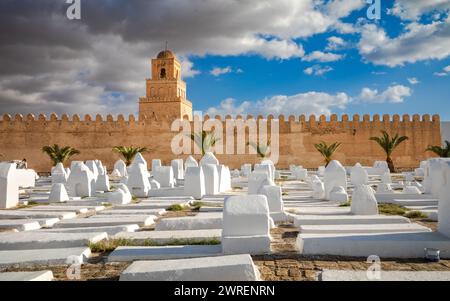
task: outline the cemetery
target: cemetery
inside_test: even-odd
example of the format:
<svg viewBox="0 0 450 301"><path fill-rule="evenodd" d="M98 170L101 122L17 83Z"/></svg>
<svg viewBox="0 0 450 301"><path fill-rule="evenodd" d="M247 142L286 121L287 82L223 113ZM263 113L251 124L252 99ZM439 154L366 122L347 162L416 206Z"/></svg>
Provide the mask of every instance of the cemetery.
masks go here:
<svg viewBox="0 0 450 301"><path fill-rule="evenodd" d="M197 160L192 156L183 159L173 159L169 165L162 165L163 160L153 159L151 165L139 151L128 165L120 159L109 169L99 160L73 161L67 169L59 162L48 175L39 176L32 169L19 172L14 163L0 162L0 279L32 281L70 280L64 271L75 263L82 270L80 280L101 279L126 281L181 280L235 281L280 280L319 280L324 281L363 280L367 256L378 255L387 267L383 272L387 279L419 280L424 279L448 280L450 269L450 160L434 158L423 161L413 173L391 173L388 167L378 161L371 167L360 165L344 166L337 160L330 160L327 166L309 169L294 165L287 169L280 169L266 159L257 164L247 163L232 171L220 162L213 153L207 152ZM406 214L385 211L391 207L405 210ZM34 174L33 180L22 181L23 174ZM440 260L430 260L429 255L437 252ZM93 273L95 269L108 270L104 273ZM419 189L414 194L410 186Z"/></svg>

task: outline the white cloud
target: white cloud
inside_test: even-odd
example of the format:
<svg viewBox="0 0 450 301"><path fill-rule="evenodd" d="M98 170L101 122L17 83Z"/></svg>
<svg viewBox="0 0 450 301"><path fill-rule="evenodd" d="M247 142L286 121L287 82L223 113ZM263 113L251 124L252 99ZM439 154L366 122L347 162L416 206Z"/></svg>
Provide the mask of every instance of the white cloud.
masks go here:
<svg viewBox="0 0 450 301"><path fill-rule="evenodd" d="M320 65L314 65L314 66L306 68L304 71L305 74L310 75L320 76L325 74L333 70L334 69L328 66L321 67Z"/></svg>
<svg viewBox="0 0 450 301"><path fill-rule="evenodd" d="M443 10L450 9L450 1L446 0L396 0L392 8L388 10L388 13L399 17L404 20L417 20L424 14L431 12L435 10Z"/></svg>
<svg viewBox="0 0 450 301"><path fill-rule="evenodd" d="M448 75L450 72L450 65L445 67L444 66L443 71L435 72L434 75L439 77L443 77Z"/></svg>
<svg viewBox="0 0 450 301"><path fill-rule="evenodd" d="M323 114L330 115L334 108L345 109L352 99L345 93L330 94L321 92L308 92L289 96L283 95L275 96L254 102L246 101L239 104L233 99L229 98L222 101L219 106L208 108L207 113L211 115L235 115L240 114L244 115L249 114L257 115L261 114L266 116L270 114L277 116L282 114L286 116L304 114Z"/></svg>
<svg viewBox="0 0 450 301"><path fill-rule="evenodd" d="M228 66L224 67L214 67L209 73L214 76L217 77L224 74L235 73L239 74L245 72L240 68L232 68L231 66Z"/></svg>
<svg viewBox="0 0 450 301"><path fill-rule="evenodd" d="M183 78L191 78L201 73L201 71L197 70L194 69L194 65L193 64L189 59L185 58L180 58L180 62L182 66L181 74Z"/></svg>
<svg viewBox="0 0 450 301"><path fill-rule="evenodd" d="M363 88L360 94L357 98L360 102L371 103L383 103L387 102L392 103L400 103L404 102L404 98L408 97L412 95L412 90L408 87L401 85L396 85L388 87L385 91L379 92L377 89Z"/></svg>
<svg viewBox="0 0 450 301"><path fill-rule="evenodd" d="M332 36L327 39L328 43L326 50L330 51L334 51L339 50L346 46L347 43L341 38L336 36Z"/></svg>
<svg viewBox="0 0 450 301"><path fill-rule="evenodd" d="M416 85L420 83L420 82L417 78L413 77L414 78L409 78L407 79L410 84L412 85Z"/></svg>
<svg viewBox="0 0 450 301"><path fill-rule="evenodd" d="M378 65L385 65L391 67L402 66L406 63L414 63L420 61L435 59L443 59L450 56L450 16L446 19L428 24L423 24L412 22L405 26L405 32L394 38L390 38L383 29L378 27L374 24L367 24L362 27L362 31L361 38L358 45L359 52L364 59Z"/></svg>
<svg viewBox="0 0 450 301"><path fill-rule="evenodd" d="M232 68L229 66L223 68L217 67L213 68L210 72L213 76L217 77L224 74L230 73L232 72Z"/></svg>
<svg viewBox="0 0 450 301"><path fill-rule="evenodd" d="M320 51L313 51L313 52L303 57L302 60L309 62L313 61L324 62L332 62L337 61L343 58L343 55L332 53L327 53Z"/></svg>

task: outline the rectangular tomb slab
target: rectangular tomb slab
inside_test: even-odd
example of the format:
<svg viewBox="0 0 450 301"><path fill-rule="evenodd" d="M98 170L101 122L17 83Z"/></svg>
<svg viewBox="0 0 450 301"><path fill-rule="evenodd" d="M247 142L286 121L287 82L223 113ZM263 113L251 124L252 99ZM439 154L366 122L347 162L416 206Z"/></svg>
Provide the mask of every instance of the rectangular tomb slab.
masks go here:
<svg viewBox="0 0 450 301"><path fill-rule="evenodd" d="M84 233L103 232L107 232L108 236L112 236L120 233L129 232L133 232L137 231L140 227L136 224L132 224L128 225L110 226L90 227L68 228L61 228L45 229L41 229L40 232L64 233Z"/></svg>
<svg viewBox="0 0 450 301"><path fill-rule="evenodd" d="M334 233L338 234L341 233L388 233L411 232L431 232L431 229L421 225L414 223L406 223L404 224L355 224L333 225L303 225L299 227L300 233L305 234L311 234Z"/></svg>
<svg viewBox="0 0 450 301"><path fill-rule="evenodd" d="M183 206L187 206L191 203L187 201L180 201L152 201L147 200L136 204L134 204L118 205L113 208L116 210L122 210L127 209L131 210L152 209L159 209L157 210L166 209L170 207L170 206L175 204L179 204Z"/></svg>
<svg viewBox="0 0 450 301"><path fill-rule="evenodd" d="M122 225L137 224L141 227L153 225L156 218L154 215L149 216L145 215L141 216L137 215L138 216L119 216L113 218L109 216L94 218L86 218L70 220L62 221L54 226L57 228L69 228L90 227L113 226Z"/></svg>
<svg viewBox="0 0 450 301"><path fill-rule="evenodd" d="M0 267L4 268L13 266L22 268L37 265L54 265L67 264L69 258L72 264L76 260L80 263L84 262L90 257L91 253L90 249L86 247L80 247L76 248L67 248L45 249L21 250L0 250Z"/></svg>
<svg viewBox="0 0 450 301"><path fill-rule="evenodd" d="M0 282L5 281L52 281L54 277L52 271L47 271L25 272L14 272L0 273Z"/></svg>
<svg viewBox="0 0 450 301"><path fill-rule="evenodd" d="M192 258L222 255L222 249L221 245L184 245L180 246L168 246L146 247L117 247L108 257L108 262L127 262L139 260L160 260L169 259Z"/></svg>
<svg viewBox="0 0 450 301"><path fill-rule="evenodd" d="M396 216L374 215L310 215L298 215L294 217L294 224L297 228L303 225L330 225L353 224L387 224L406 223L410 223L409 219L404 217Z"/></svg>
<svg viewBox="0 0 450 301"><path fill-rule="evenodd" d="M258 270L248 253L243 255L233 255L208 258L181 259L175 260L147 261L139 261L132 264L121 274L120 281L256 281L260 279Z"/></svg>
<svg viewBox="0 0 450 301"><path fill-rule="evenodd" d="M86 246L90 243L95 243L108 238L106 232L86 233L52 233L35 231L33 232L5 233L0 233L0 250L26 250L48 248L66 248Z"/></svg>
<svg viewBox="0 0 450 301"><path fill-rule="evenodd" d="M216 239L219 240L221 239L222 229L208 229L206 230L186 230L164 231L145 231L130 233L123 232L118 234L114 236L114 239L125 239L130 240L137 243L141 243L149 240L155 243L160 244L164 244L176 241L204 241Z"/></svg>
<svg viewBox="0 0 450 301"><path fill-rule="evenodd" d="M413 233L390 233L368 234L299 234L296 243L298 251L302 254L307 255L329 255L359 257L367 257L371 255L376 255L382 258L424 258L424 248L440 249L441 253L441 258L450 258L450 239L436 232L415 232Z"/></svg>
<svg viewBox="0 0 450 301"><path fill-rule="evenodd" d="M25 219L48 218L71 219L76 217L76 213L74 212L64 212L50 211L40 212L36 211L16 210L0 210L0 219Z"/></svg>
<svg viewBox="0 0 450 301"><path fill-rule="evenodd" d="M350 207L327 207L313 206L309 206L307 207L300 207L292 208L291 212L295 212L295 214L302 215L350 215L351 211L350 212ZM285 210L289 210L290 209L286 203L285 206Z"/></svg>
<svg viewBox="0 0 450 301"><path fill-rule="evenodd" d="M19 231L27 231L36 230L41 228L41 226L39 222L34 220L16 220L12 219L14 220L0 220L0 230L11 230L15 229Z"/></svg>
<svg viewBox="0 0 450 301"><path fill-rule="evenodd" d="M168 218L163 219L158 222L155 229L158 231L179 230L189 230L212 229L222 229L222 223L223 217L202 217L194 216L192 217Z"/></svg>
<svg viewBox="0 0 450 301"><path fill-rule="evenodd" d="M373 278L372 274L370 274L366 271L340 270L324 270L319 274L318 281L450 281L450 272L446 271L383 271L385 270L380 271L380 278Z"/></svg>
<svg viewBox="0 0 450 301"><path fill-rule="evenodd" d="M99 216L108 215L153 215L158 216L162 215L167 212L166 211L165 209L138 209L140 208L134 209L118 209L114 208L110 210L106 210L98 213Z"/></svg>

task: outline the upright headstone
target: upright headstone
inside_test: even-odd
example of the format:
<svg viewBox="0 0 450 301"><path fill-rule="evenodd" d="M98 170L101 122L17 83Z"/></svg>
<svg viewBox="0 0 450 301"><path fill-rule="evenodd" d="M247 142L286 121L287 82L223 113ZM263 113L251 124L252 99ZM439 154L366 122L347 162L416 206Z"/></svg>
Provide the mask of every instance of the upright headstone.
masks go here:
<svg viewBox="0 0 450 301"><path fill-rule="evenodd" d="M153 159L152 162L152 171L157 170L155 169L162 166L162 163L160 159Z"/></svg>
<svg viewBox="0 0 450 301"><path fill-rule="evenodd" d="M218 165L214 164L202 164L202 166L205 178L205 194L210 195L215 195L219 193L219 186L220 182L218 170Z"/></svg>
<svg viewBox="0 0 450 301"><path fill-rule="evenodd" d="M438 208L438 232L450 238L450 161L442 162L443 176L443 186L439 197Z"/></svg>
<svg viewBox="0 0 450 301"><path fill-rule="evenodd" d="M69 196L74 197L88 197L92 196L95 192L95 180L94 176L89 168L82 162L77 162L72 164L71 172L68 178L66 186Z"/></svg>
<svg viewBox="0 0 450 301"><path fill-rule="evenodd" d="M89 169L92 173L95 180L96 182L99 174L99 172L97 166L97 165L94 160L87 160L85 164Z"/></svg>
<svg viewBox="0 0 450 301"><path fill-rule="evenodd" d="M324 176L325 195L325 199L329 200L331 191L335 187L343 187L346 191L347 187L347 174L345 169L339 161L333 159L326 168Z"/></svg>
<svg viewBox="0 0 450 301"><path fill-rule="evenodd" d="M184 188L184 195L191 196L196 199L201 199L205 194L205 178L202 167L201 166L197 167L187 167L185 175Z"/></svg>
<svg viewBox="0 0 450 301"><path fill-rule="evenodd" d="M206 152L205 154L200 161L200 165L213 164L218 165L220 164L218 160L212 152Z"/></svg>
<svg viewBox="0 0 450 301"><path fill-rule="evenodd" d="M230 171L228 167L224 165L220 165L218 166L219 180L219 192L223 192L230 191L231 189L231 175Z"/></svg>
<svg viewBox="0 0 450 301"><path fill-rule="evenodd" d="M222 239L222 250L224 254L265 254L270 252L270 241L271 243L270 230L271 220L269 214L269 208L266 197L261 195L249 195L247 196L233 196L226 199L224 203Z"/></svg>
<svg viewBox="0 0 450 301"><path fill-rule="evenodd" d="M52 203L64 202L69 201L69 197L66 189L63 183L56 183L56 184L52 184L52 185L49 197L49 202Z"/></svg>
<svg viewBox="0 0 450 301"><path fill-rule="evenodd" d="M344 187L340 186L337 186L333 187L330 193L328 201L338 202L347 202L348 200L348 195Z"/></svg>
<svg viewBox="0 0 450 301"><path fill-rule="evenodd" d="M389 171L386 172L382 175L381 180L383 184L392 184L392 180L391 175Z"/></svg>
<svg viewBox="0 0 450 301"><path fill-rule="evenodd" d="M151 188L148 177L148 172L143 164L137 163L139 164L132 164L129 169L129 173L127 182L127 186L132 195L143 198L148 196L149 191Z"/></svg>
<svg viewBox="0 0 450 301"><path fill-rule="evenodd" d="M141 164L144 166L145 171L149 172L148 171L148 168L147 161L146 161L141 153L137 153L134 158L132 164L132 165Z"/></svg>
<svg viewBox="0 0 450 301"><path fill-rule="evenodd" d="M173 166L160 166L155 168L152 172L153 176L156 181L160 183L161 187L172 188L174 187L174 173L172 167Z"/></svg>
<svg viewBox="0 0 450 301"><path fill-rule="evenodd" d="M114 170L118 170L117 171L120 175L120 177L124 177L128 176L127 169L127 167L124 161L123 160L119 160L115 162L114 166Z"/></svg>
<svg viewBox="0 0 450 301"><path fill-rule="evenodd" d="M17 206L19 201L19 186L17 177L15 173L16 171L16 163L9 163L3 162L5 163L0 163L0 209L5 209L12 208Z"/></svg>
<svg viewBox="0 0 450 301"><path fill-rule="evenodd" d="M253 195L260 194L260 190L263 186L270 185L274 185L269 176L268 173L264 172L257 172L255 171L250 174L248 181L248 193L249 195Z"/></svg>
<svg viewBox="0 0 450 301"><path fill-rule="evenodd" d="M358 185L355 189L352 196L351 213L357 215L378 215L378 204L373 190L370 186L366 185Z"/></svg>
<svg viewBox="0 0 450 301"><path fill-rule="evenodd" d="M359 164L360 165L355 165L351 170L351 174L350 176L351 182L354 186L363 185L367 185L369 180L368 174L366 170Z"/></svg>
<svg viewBox="0 0 450 301"><path fill-rule="evenodd" d="M65 184L67 181L68 176L64 167L62 163L57 163L55 167L52 170L51 174L52 184L59 184L57 183Z"/></svg>
<svg viewBox="0 0 450 301"><path fill-rule="evenodd" d="M325 198L325 191L324 184L321 180L317 179L318 180L313 180L311 184L313 192L312 195L313 198L316 199L320 200Z"/></svg>
<svg viewBox="0 0 450 301"><path fill-rule="evenodd" d="M175 180L183 180L184 178L184 167L183 160L181 159L176 159L171 161L171 165L173 170Z"/></svg>
<svg viewBox="0 0 450 301"><path fill-rule="evenodd" d="M249 177L252 171L252 165L250 164L244 164L241 166L241 170L242 176L247 177Z"/></svg>
<svg viewBox="0 0 450 301"><path fill-rule="evenodd" d="M194 157L190 156L186 159L185 164L185 169L187 169L189 167L198 167L198 164Z"/></svg>

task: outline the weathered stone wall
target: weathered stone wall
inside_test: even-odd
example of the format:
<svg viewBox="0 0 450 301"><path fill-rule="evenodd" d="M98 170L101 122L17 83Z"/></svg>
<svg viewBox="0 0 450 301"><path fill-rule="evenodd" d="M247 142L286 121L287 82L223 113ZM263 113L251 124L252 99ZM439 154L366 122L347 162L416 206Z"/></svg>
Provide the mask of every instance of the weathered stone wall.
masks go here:
<svg viewBox="0 0 450 301"><path fill-rule="evenodd" d="M74 160L100 159L110 168L120 156L110 150L115 146L122 145L147 146L151 152L144 154L145 159L161 158L164 164L170 164L170 160L175 158L171 150L171 140L179 132L171 132L171 120L155 118L137 121L132 115L126 120L121 114L115 120L109 114L105 121L99 114L94 119L87 115L82 119L76 114L71 118L65 114L59 119L54 113L49 118L42 114L37 117L30 114L25 117L4 115L0 123L0 154L5 155L0 160L27 159L29 166L39 172L49 172L52 163L41 150L43 146L52 144L69 145L81 151L80 155L73 157ZM280 158L277 167L284 168L295 163L312 169L322 164L322 158L313 145L321 141L329 142L343 142L335 157L347 166L359 162L365 165L372 165L375 160L385 160L385 155L375 142L369 141L369 136L380 136L380 130L385 130L393 134L397 133L407 136L411 139L398 147L393 156L397 167L417 167L420 161L433 155L424 151L429 144L437 145L441 144L440 116L418 115L411 117L405 114L401 119L399 115L381 117L375 114L372 119L367 114L360 118L357 114L351 119L345 114L339 121L337 115L332 115L328 120L324 115L317 119L314 115L307 118L303 116L285 119L283 115L278 118L280 122ZM233 168L237 168L244 163L254 163L259 161L256 155L218 155L219 160ZM274 116L268 116L269 121ZM187 155L181 156L184 160Z"/></svg>

